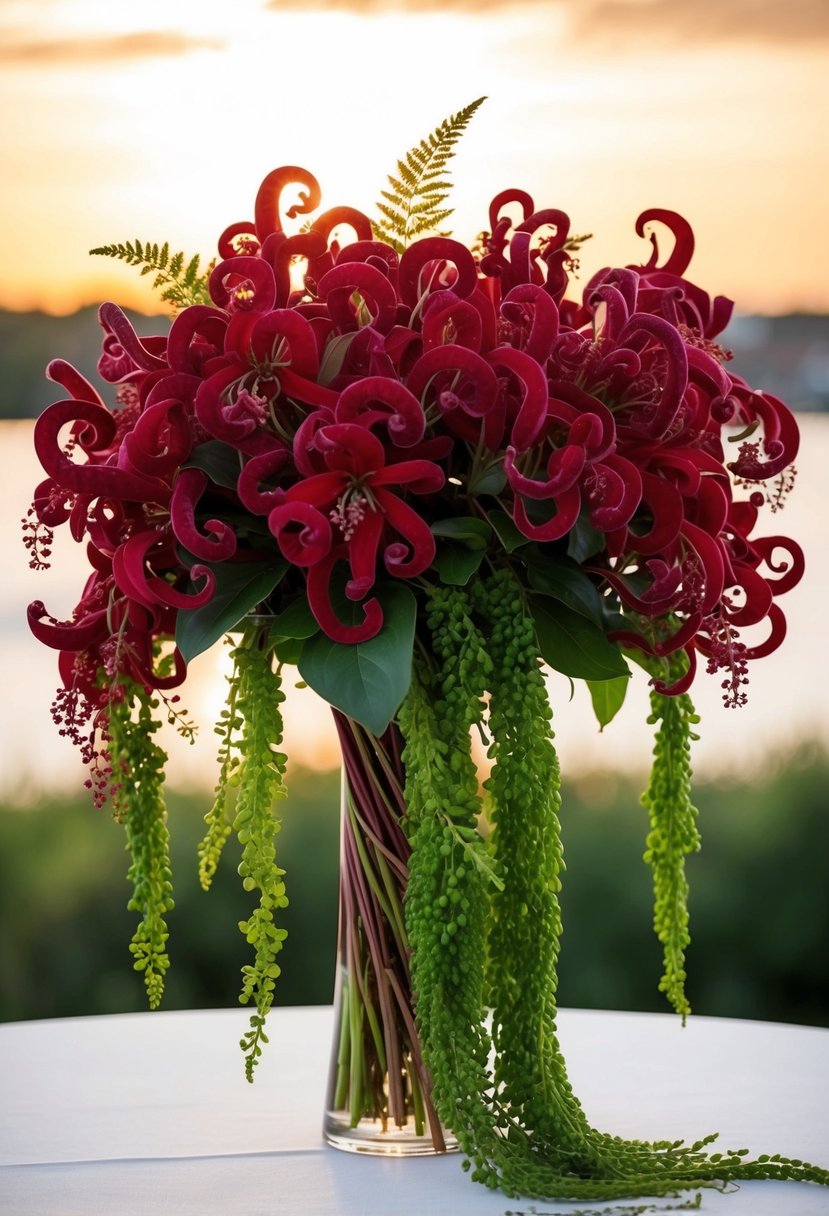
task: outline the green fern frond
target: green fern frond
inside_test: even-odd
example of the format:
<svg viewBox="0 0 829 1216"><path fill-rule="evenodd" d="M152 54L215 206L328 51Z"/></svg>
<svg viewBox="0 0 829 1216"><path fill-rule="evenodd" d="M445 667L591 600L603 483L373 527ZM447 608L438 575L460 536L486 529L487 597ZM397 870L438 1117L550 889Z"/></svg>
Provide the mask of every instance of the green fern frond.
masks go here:
<svg viewBox="0 0 829 1216"><path fill-rule="evenodd" d="M381 218L374 226L377 237L394 247L401 254L413 238L438 227L452 214L452 209L443 207L451 188L446 167L455 150L455 146L485 97L481 97L440 124L431 134L408 151L404 160L397 160L397 176L388 175L388 189L381 190L381 200L375 207Z"/></svg>
<svg viewBox="0 0 829 1216"><path fill-rule="evenodd" d="M140 268L141 276L155 274L153 289L161 291L161 299L171 305L174 314L193 304L211 304L208 286L210 274L216 263L213 259L203 271L199 255L194 255L185 265L185 254L179 251L171 256L168 241L160 246L156 243L143 242L137 238L133 241L107 245L90 250L90 254L115 258Z"/></svg>

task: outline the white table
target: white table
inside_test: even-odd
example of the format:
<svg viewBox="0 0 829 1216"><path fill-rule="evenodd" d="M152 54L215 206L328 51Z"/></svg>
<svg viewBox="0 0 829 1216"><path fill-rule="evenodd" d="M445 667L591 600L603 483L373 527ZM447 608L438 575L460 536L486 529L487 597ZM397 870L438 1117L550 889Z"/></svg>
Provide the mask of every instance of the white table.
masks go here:
<svg viewBox="0 0 829 1216"><path fill-rule="evenodd" d="M457 1154L440 1158L384 1159L341 1153L322 1144L320 1123L331 1033L330 1008L281 1009L270 1016L271 1042L252 1086L245 1081L238 1041L248 1021L244 1010L142 1014L0 1025L0 1212L5 1216L465 1216L503 1216L507 1212L566 1212L599 1206L513 1201L468 1181ZM829 1030L694 1017L685 1029L669 1015L563 1011L559 1030L574 1087L594 1124L607 1131L643 1138L694 1138L719 1129L723 1145L786 1154L829 1165ZM829 1191L811 1185L754 1182L729 1195L704 1191L702 1211L745 1216L829 1216Z"/></svg>

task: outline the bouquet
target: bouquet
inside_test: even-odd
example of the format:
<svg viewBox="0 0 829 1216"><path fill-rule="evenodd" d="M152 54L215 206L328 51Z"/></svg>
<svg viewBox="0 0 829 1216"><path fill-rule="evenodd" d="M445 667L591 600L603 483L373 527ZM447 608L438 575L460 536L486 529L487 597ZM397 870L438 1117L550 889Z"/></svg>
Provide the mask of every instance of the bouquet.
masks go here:
<svg viewBox="0 0 829 1216"><path fill-rule="evenodd" d="M285 793L281 675L287 665L333 707L344 748L348 885L344 897L352 975L337 1075L338 1105L399 1125L407 1104L453 1134L478 1180L512 1194L568 1198L667 1193L746 1178L829 1179L828 1171L774 1156L747 1162L744 1151L707 1155L706 1144L631 1143L591 1128L569 1084L555 1029L560 887L559 772L541 663L587 685L601 726L622 708L633 663L649 674L655 760L643 800L649 816L646 859L653 871L655 930L664 948L663 992L685 1019L686 855L699 846L688 756L697 721L688 693L701 665L720 682L726 707L744 704L750 664L781 644L786 622L778 600L804 573L798 544L761 528L761 512L777 513L793 481L799 431L787 406L728 371L729 353L718 341L733 306L684 277L695 243L688 223L670 210L645 211L636 230L668 229L668 253L653 232L643 264L600 270L575 298L566 294L582 242L563 213L510 188L491 201L488 226L472 248L436 231L448 219L446 165L480 100L451 117L400 161L373 221L348 206L321 211L317 179L293 165L270 172L257 193L253 219L226 228L210 267L141 240L98 249L151 272L176 314L166 334L141 340L117 305L101 306L103 394L63 360L47 369L66 394L36 421L34 443L45 473L24 526L32 566L46 567L55 526L85 545L91 569L71 620L55 620L40 601L28 608L33 635L57 651L61 685L52 710L61 732L80 746L96 804L109 800L126 830L139 924L131 948L153 1007L161 1000L172 895L163 791L165 756L155 737L162 716L193 732L176 694L194 656L231 634L233 666L226 709L218 725L220 774L198 862L207 887L229 834L238 835L242 883L259 901L241 928L255 956L243 970L242 1000L256 1005L244 1046L249 1078L260 1055L278 973L286 890L272 805ZM481 789L470 736L482 737L492 768Z"/></svg>

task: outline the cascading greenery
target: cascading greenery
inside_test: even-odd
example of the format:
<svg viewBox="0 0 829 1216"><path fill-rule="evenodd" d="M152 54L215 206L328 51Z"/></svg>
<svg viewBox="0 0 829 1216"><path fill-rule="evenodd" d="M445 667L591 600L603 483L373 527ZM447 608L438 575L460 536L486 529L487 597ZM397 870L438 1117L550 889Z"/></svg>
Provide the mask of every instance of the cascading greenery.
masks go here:
<svg viewBox="0 0 829 1216"><path fill-rule="evenodd" d="M406 793L412 848L405 920L412 949L412 976L425 1057L433 1075L435 1108L456 1135L477 1180L515 1196L607 1200L635 1194L665 1195L752 1178L785 1178L828 1182L827 1171L774 1155L746 1161L747 1150L708 1154L713 1135L693 1143L628 1141L593 1130L571 1088L556 1031L556 973L561 927L558 893L563 862L558 815L558 767L533 622L517 582L503 569L469 590L439 587L429 596L429 645L416 651L415 679L397 718L405 738ZM644 799L652 814L647 854L654 867L658 926L665 926L668 992L681 994L681 943L688 941L681 862L696 840L688 798L688 746L695 717L687 699L672 713L655 693L653 719L661 722L651 783ZM470 728L485 721L490 735L492 831L488 844L474 831L482 810L470 748ZM678 824L666 820L666 798L683 793ZM484 1015L492 1007L491 1038Z"/></svg>
<svg viewBox="0 0 829 1216"><path fill-rule="evenodd" d="M143 973L150 1008L157 1008L162 998L165 974L171 964L165 947L169 936L165 915L174 908L169 851L169 835L163 788L167 755L153 738L161 725L153 715L158 703L138 684L123 687L123 697L110 706L106 744L112 768L111 798L115 815L124 824L127 848L132 858L127 878L134 886L128 909L140 913L142 918L130 945L134 968Z"/></svg>
<svg viewBox="0 0 829 1216"><path fill-rule="evenodd" d="M649 783L642 796L642 803L649 813L650 828L644 859L652 870L654 893L654 930L663 948L663 975L658 986L684 1021L691 1010L685 991L685 950L689 944L688 885L684 864L685 856L700 848L696 809L691 802L691 743L698 738L692 729L700 720L687 693L666 697L655 688L650 694L651 712L647 722L658 725ZM682 664L678 659L654 660L643 656L639 659L653 677L671 684L683 675Z"/></svg>

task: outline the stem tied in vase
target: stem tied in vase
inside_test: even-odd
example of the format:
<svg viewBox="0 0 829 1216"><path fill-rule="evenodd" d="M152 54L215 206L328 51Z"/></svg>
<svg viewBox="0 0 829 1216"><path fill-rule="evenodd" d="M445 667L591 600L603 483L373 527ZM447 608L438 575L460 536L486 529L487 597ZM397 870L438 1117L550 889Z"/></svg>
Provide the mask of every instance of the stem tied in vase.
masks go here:
<svg viewBox="0 0 829 1216"><path fill-rule="evenodd" d="M335 1033L324 1124L326 1139L342 1149L415 1154L444 1151L457 1145L447 1137L431 1103L431 1080L423 1061L414 1012L409 963L409 947L403 909L411 848L402 825L405 814L402 739L394 723L379 738L338 710L333 711L342 749L342 793L339 923L335 1001Z"/></svg>

